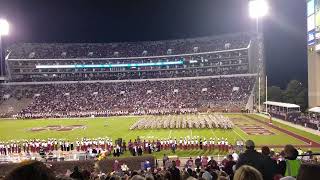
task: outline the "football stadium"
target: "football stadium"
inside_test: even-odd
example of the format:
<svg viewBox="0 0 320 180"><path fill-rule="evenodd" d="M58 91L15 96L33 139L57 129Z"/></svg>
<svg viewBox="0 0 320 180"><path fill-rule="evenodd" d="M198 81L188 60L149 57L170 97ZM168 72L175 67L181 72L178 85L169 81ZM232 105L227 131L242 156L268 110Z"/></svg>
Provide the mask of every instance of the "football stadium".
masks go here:
<svg viewBox="0 0 320 180"><path fill-rule="evenodd" d="M297 101L274 101L273 93L269 91L263 33L258 29L262 19L268 12L268 0L248 0L250 16L256 20L256 29L252 31L232 33L221 33L217 35L157 40L115 41L103 43L17 42L1 47L0 70L0 179L168 179L172 180L189 179L233 179L238 180L252 179L256 180L289 178L296 179L317 179L319 172L320 133L319 108L316 103L317 99L316 78L309 79L309 103L313 104L307 109ZM320 2L312 0L307 0L308 34L312 33L316 39L316 30L309 31L311 20L316 25L317 19L310 20L310 16L318 14ZM10 23L4 19L0 19L0 39L10 35ZM308 38L309 59L316 48L317 40Z"/></svg>

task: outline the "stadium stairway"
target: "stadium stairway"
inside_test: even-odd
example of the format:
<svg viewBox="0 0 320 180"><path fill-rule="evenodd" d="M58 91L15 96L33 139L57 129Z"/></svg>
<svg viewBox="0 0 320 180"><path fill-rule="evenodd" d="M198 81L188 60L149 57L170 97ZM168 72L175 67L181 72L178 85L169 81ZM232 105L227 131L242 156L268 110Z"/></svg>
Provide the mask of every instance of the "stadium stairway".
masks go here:
<svg viewBox="0 0 320 180"><path fill-rule="evenodd" d="M6 114L13 115L18 113L23 109L27 107L32 101L32 99L27 98L23 98L19 100L15 98L12 97L7 100L6 100L1 104L0 105L0 114Z"/></svg>

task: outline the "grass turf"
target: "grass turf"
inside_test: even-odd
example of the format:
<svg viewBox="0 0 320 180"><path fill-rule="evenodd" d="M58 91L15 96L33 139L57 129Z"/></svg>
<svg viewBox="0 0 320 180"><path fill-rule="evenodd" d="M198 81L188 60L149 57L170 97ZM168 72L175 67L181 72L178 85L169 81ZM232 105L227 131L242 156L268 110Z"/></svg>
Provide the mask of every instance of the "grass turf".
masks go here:
<svg viewBox="0 0 320 180"><path fill-rule="evenodd" d="M258 125L276 134L272 135L249 135L236 126L233 130L211 129L159 129L137 130L129 130L129 128L133 123L139 119L139 117L119 117L97 118L65 119L49 119L27 120L0 120L0 140L9 140L32 139L37 138L42 139L51 138L75 140L78 138L87 137L93 138L110 136L114 140L117 138L122 138L126 140L138 138L138 136L142 139L149 139L168 138L170 137L179 139L181 137L192 136L192 137L196 136L208 138L228 138L229 142L233 144L238 139L251 139L255 141L257 145L282 145L286 143L297 144L305 144L305 143L286 134L271 128L263 124L248 118L240 114L227 114L226 116L230 117L238 124L244 124L242 123ZM87 129L77 129L70 131L53 131L55 130L35 132L30 131L31 128L49 126L51 125L61 125L65 126L70 125L85 125ZM280 124L282 127L320 142L320 137L285 125ZM263 119L262 117L252 115L256 118Z"/></svg>
<svg viewBox="0 0 320 180"><path fill-rule="evenodd" d="M119 117L97 118L64 119L48 119L26 120L18 120L6 119L0 120L0 141L30 139L43 139L50 138L74 140L84 137L94 138L110 136L114 141L117 138L122 138L126 140L138 138L138 135L142 139L151 140L161 138L168 138L170 137L179 139L181 137L192 136L192 137L196 136L208 138L228 138L229 143L234 144L236 140L242 139L246 140L251 139L255 141L256 145L269 145L267 146L276 145L294 144L298 146L306 143L275 129L240 114L224 114L234 120L234 123L240 124L251 124L263 127L274 133L274 135L248 135L236 125L232 130L212 129L159 129L137 130L129 130L129 127L141 117ZM31 128L48 126L52 125L60 125L64 126L73 125L85 125L87 129L77 129L70 131L53 131L55 130L34 132L30 131ZM273 123L278 126L291 131L320 143L320 137L304 131L276 122ZM219 151L189 150L178 150L175 155L186 156L208 155L219 154ZM160 158L164 153L173 154L169 151L163 151L158 153L154 153L155 156ZM250 115L250 116L261 120L268 121L268 119L254 115ZM311 149L315 151L320 150L315 148ZM129 155L128 152L125 156Z"/></svg>

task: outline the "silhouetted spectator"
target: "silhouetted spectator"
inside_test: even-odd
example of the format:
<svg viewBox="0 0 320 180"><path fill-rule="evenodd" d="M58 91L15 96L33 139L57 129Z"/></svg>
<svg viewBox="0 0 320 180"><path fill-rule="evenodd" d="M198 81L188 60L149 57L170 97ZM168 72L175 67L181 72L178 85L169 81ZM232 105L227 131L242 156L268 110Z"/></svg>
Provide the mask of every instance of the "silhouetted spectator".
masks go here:
<svg viewBox="0 0 320 180"><path fill-rule="evenodd" d="M47 167L46 165L41 162L37 161L31 161L27 162L24 162L20 164L21 165L11 171L5 178L5 180L54 180L56 179L54 174L52 170Z"/></svg>
<svg viewBox="0 0 320 180"><path fill-rule="evenodd" d="M264 175L264 180L273 180L273 178L277 173L277 164L276 160L272 159L270 156L270 151L269 147L265 146L264 146L260 149L262 150L263 160L265 167L263 177Z"/></svg>
<svg viewBox="0 0 320 180"><path fill-rule="evenodd" d="M228 155L227 158L228 161L226 163L224 168L223 169L230 177L231 180L234 174L233 169L233 168L236 164L237 163L233 160L233 156L232 155Z"/></svg>
<svg viewBox="0 0 320 180"><path fill-rule="evenodd" d="M179 180L180 178L180 171L176 166L176 162L174 161L172 161L172 165L169 170L171 174L171 179L175 180L175 179Z"/></svg>
<svg viewBox="0 0 320 180"><path fill-rule="evenodd" d="M79 170L78 166L75 166L74 168L74 172L73 170L72 174L70 174L70 177L74 179L81 180L83 180L83 177L80 171Z"/></svg>
<svg viewBox="0 0 320 180"><path fill-rule="evenodd" d="M306 180L313 179L317 177L320 177L320 165L318 164L317 164L306 163L301 165L297 176L297 180Z"/></svg>
<svg viewBox="0 0 320 180"><path fill-rule="evenodd" d="M247 140L245 143L245 145L246 149L244 153L240 154L238 161L236 165L236 169L238 169L243 165L248 165L253 167L259 171L262 175L264 172L264 163L262 154L258 153L255 149L255 145L253 141L251 140Z"/></svg>

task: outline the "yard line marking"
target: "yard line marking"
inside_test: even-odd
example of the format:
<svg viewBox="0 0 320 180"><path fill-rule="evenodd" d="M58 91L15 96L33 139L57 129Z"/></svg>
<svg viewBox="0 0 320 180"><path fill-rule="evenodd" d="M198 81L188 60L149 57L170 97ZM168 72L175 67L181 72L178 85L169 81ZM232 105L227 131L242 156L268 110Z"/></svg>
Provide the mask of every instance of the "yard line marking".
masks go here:
<svg viewBox="0 0 320 180"><path fill-rule="evenodd" d="M169 138L171 138L172 129L171 131L170 129Z"/></svg>
<svg viewBox="0 0 320 180"><path fill-rule="evenodd" d="M124 139L133 133L134 130L129 130L131 131L122 138Z"/></svg>
<svg viewBox="0 0 320 180"><path fill-rule="evenodd" d="M211 129L211 131L214 137L217 138L217 137L213 131L213 129Z"/></svg>
<svg viewBox="0 0 320 180"><path fill-rule="evenodd" d="M153 135L154 128L153 130L152 128L148 130L148 134L146 136L147 138L151 137L152 133Z"/></svg>
<svg viewBox="0 0 320 180"><path fill-rule="evenodd" d="M191 132L191 139L192 137L192 128L190 132Z"/></svg>
<svg viewBox="0 0 320 180"><path fill-rule="evenodd" d="M233 129L232 129L234 133L235 133L243 140L247 140L244 138L238 133Z"/></svg>

